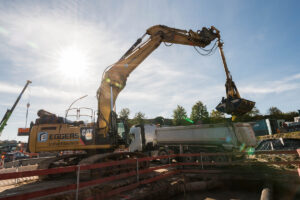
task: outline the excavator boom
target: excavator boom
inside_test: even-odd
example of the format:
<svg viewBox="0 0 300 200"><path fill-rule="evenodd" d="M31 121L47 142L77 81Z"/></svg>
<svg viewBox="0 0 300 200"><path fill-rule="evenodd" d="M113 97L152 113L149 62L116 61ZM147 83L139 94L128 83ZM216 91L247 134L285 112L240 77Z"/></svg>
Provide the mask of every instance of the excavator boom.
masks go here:
<svg viewBox="0 0 300 200"><path fill-rule="evenodd" d="M131 72L147 57L163 42L177 44L195 46L203 48L210 44L213 40L217 38L217 34L215 30L211 28L210 29L204 28L195 32L191 30L189 31L167 27L162 25L157 25L148 29L144 35L136 41L134 45L123 55L119 61L112 65L104 72L100 88L99 88L97 93L98 99L98 125L100 130L100 134L106 135L110 131L114 132L111 122L112 122L114 117L112 113L117 96L122 90L125 87L127 79ZM147 35L150 37L142 43L143 38Z"/></svg>

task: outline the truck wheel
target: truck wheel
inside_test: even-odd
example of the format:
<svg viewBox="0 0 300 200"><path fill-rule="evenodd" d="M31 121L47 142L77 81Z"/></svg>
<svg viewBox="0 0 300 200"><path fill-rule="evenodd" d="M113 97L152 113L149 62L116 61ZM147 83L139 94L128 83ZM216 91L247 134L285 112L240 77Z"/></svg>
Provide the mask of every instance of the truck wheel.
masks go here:
<svg viewBox="0 0 300 200"><path fill-rule="evenodd" d="M228 162L228 160L227 156L216 156L212 159L216 162L218 163L222 162L220 163L227 162Z"/></svg>
<svg viewBox="0 0 300 200"><path fill-rule="evenodd" d="M160 150L158 154L160 156L164 156L168 155L168 154L166 150ZM169 159L167 158L162 158L164 159L160 159L160 163L163 164L168 164L169 163Z"/></svg>
<svg viewBox="0 0 300 200"><path fill-rule="evenodd" d="M183 162L187 163L194 162L195 162L196 158L195 160L195 157L190 156L186 156L182 158ZM189 151L187 151L183 153L187 154L191 154L193 153Z"/></svg>

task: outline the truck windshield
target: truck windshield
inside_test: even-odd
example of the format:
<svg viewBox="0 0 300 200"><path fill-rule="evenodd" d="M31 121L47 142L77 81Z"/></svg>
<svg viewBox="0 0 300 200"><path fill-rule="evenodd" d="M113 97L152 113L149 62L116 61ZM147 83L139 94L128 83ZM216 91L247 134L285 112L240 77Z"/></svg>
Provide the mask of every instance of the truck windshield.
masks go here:
<svg viewBox="0 0 300 200"><path fill-rule="evenodd" d="M118 131L118 135L122 138L124 139L125 137L125 128L123 122L119 122L121 123L117 123Z"/></svg>
<svg viewBox="0 0 300 200"><path fill-rule="evenodd" d="M129 144L133 142L132 141L136 140L135 139L135 134L131 133L129 135Z"/></svg>

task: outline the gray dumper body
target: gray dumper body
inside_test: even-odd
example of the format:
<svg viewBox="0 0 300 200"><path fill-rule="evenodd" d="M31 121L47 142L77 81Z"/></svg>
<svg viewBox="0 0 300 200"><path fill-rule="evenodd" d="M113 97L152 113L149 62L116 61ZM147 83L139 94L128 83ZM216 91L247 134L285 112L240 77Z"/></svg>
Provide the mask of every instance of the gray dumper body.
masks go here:
<svg viewBox="0 0 300 200"><path fill-rule="evenodd" d="M192 145L215 146L223 147L229 150L233 148L239 148L243 144L248 147L252 147L256 145L256 140L254 132L250 124L246 123L236 123L231 125L221 124L215 124L207 125L209 124L187 126L167 127L157 128L155 131L155 135L154 144L161 146L162 145L174 145L178 144L185 145Z"/></svg>
<svg viewBox="0 0 300 200"><path fill-rule="evenodd" d="M129 149L132 152L137 151L141 152L144 151L155 150L159 151L163 149L172 149L176 153L181 153L186 151L191 152L213 151L218 150L234 151L242 146L247 147L254 147L256 144L256 140L254 132L250 124L248 123L234 123L230 124L209 124L185 126L163 127L157 127L154 125L145 125L143 128L139 127L131 127L130 133L132 140Z"/></svg>

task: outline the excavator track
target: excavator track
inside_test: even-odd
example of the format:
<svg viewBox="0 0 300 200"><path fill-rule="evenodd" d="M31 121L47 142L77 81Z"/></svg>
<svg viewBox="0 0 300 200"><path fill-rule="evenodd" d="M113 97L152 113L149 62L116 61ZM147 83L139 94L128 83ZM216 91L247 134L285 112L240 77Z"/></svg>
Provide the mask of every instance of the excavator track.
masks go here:
<svg viewBox="0 0 300 200"><path fill-rule="evenodd" d="M45 160L39 163L38 169L47 169L60 167L64 167L74 165L86 165L105 162L118 161L126 159L134 159L139 158L146 157L146 155L142 153L132 152L122 152L118 153L111 153L97 154L88 156L88 154L82 154L66 155ZM136 169L136 163L132 164L129 164L125 167L120 165L104 168L98 169L84 170L80 171L80 180L88 180L103 177L114 175L131 171ZM71 175L76 175L72 171L71 173L59 174L54 174L44 175L38 176L40 180L64 178ZM149 161L144 161L141 163L139 163L139 169L144 169L149 167Z"/></svg>
<svg viewBox="0 0 300 200"><path fill-rule="evenodd" d="M46 159L39 163L38 168L39 169L47 169L60 167L64 167L73 165L77 165L85 156L86 158L86 154L75 154L73 155L66 155L53 158ZM39 176L40 181L41 180L50 179L54 179L63 178L67 176L67 175L74 174L74 171L73 173L59 174L55 174L43 175Z"/></svg>

